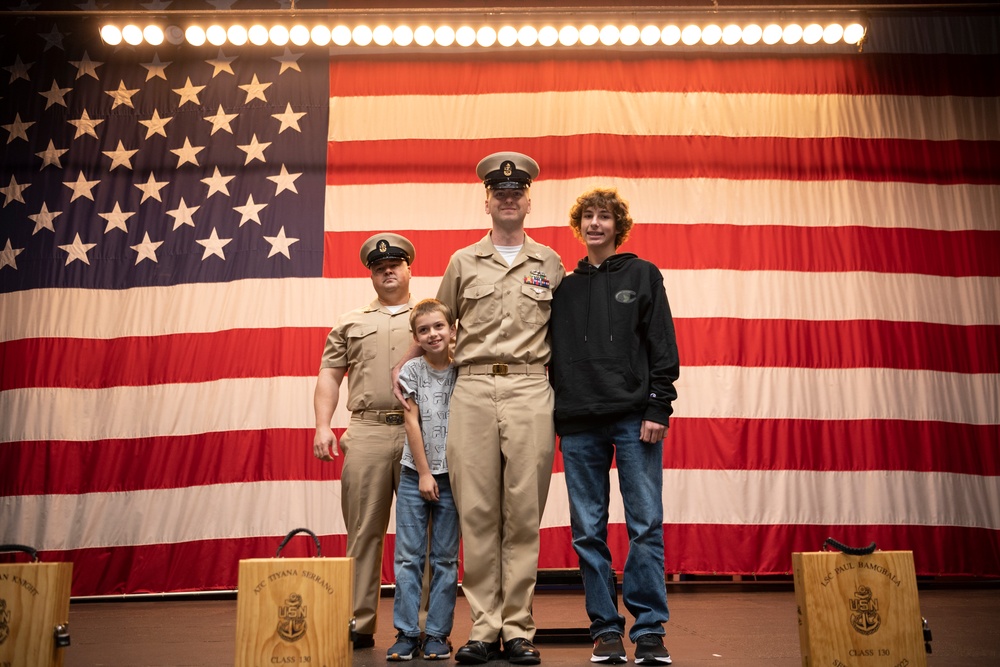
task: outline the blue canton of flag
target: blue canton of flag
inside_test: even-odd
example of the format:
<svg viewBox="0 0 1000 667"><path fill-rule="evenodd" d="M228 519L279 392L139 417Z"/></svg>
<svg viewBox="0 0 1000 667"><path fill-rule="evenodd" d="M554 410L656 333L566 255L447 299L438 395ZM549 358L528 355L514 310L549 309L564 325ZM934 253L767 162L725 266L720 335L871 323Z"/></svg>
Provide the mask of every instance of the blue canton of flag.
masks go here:
<svg viewBox="0 0 1000 667"><path fill-rule="evenodd" d="M314 277L322 275L325 172L329 102L329 65L326 50L282 47L210 47L173 46L109 47L101 43L96 22L59 24L55 19L11 18L0 51L0 146L0 293L43 287L124 288L200 282L222 282L249 278Z"/></svg>

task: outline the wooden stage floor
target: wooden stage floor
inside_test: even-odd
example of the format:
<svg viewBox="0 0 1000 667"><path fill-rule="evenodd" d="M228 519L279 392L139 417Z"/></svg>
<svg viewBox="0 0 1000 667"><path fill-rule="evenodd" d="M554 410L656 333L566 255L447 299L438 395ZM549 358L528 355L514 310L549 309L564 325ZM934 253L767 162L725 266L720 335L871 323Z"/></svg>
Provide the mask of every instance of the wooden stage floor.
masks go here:
<svg viewBox="0 0 1000 667"><path fill-rule="evenodd" d="M236 604L233 594L177 598L110 598L72 602L70 614L71 646L65 650L65 667L214 666L234 664ZM671 615L665 642L678 667L800 667L796 607L791 585L672 584L667 586ZM937 585L920 591L920 607L933 632L932 655L928 656L928 667L995 667L1000 665L1000 581L974 585ZM536 594L535 615L543 666L589 665L591 645L586 639L573 639L571 630L588 626L581 592L577 589L543 590ZM392 598L381 598L376 648L353 652L354 667L386 666L385 651L395 638L392 626ZM459 594L452 640L456 647L464 643L470 626L467 601ZM453 659L427 664L454 665ZM632 646L626 645L631 660Z"/></svg>

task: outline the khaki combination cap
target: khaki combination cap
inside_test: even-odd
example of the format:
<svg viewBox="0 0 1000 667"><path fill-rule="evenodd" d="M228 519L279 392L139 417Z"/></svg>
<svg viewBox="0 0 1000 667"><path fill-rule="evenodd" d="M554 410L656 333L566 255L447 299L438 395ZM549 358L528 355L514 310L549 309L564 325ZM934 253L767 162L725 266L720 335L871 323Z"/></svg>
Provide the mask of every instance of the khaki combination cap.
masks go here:
<svg viewBox="0 0 1000 667"><path fill-rule="evenodd" d="M530 157L521 153L513 152L497 152L482 159L477 166L476 172L479 178L483 180L485 187L493 189L521 189L529 187L540 171L536 161Z"/></svg>
<svg viewBox="0 0 1000 667"><path fill-rule="evenodd" d="M369 268L376 262L386 259L401 259L412 265L415 253L413 244L407 239L399 234L382 232L369 237L362 245L360 251L360 258L362 263Z"/></svg>

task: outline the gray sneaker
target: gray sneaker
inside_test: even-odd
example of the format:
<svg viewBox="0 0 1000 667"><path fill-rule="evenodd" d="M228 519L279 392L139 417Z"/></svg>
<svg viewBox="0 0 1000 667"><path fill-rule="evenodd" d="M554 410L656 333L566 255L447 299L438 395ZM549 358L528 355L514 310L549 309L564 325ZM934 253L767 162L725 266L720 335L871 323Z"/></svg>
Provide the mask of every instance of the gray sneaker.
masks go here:
<svg viewBox="0 0 1000 667"><path fill-rule="evenodd" d="M672 660L667 650L663 644L663 637L656 634L645 634L638 637L636 641L635 660L635 664L671 664Z"/></svg>
<svg viewBox="0 0 1000 667"><path fill-rule="evenodd" d="M610 664L618 664L627 662L626 655L622 640L622 636L616 632L610 631L602 634L595 640L594 645L591 662L600 662Z"/></svg>

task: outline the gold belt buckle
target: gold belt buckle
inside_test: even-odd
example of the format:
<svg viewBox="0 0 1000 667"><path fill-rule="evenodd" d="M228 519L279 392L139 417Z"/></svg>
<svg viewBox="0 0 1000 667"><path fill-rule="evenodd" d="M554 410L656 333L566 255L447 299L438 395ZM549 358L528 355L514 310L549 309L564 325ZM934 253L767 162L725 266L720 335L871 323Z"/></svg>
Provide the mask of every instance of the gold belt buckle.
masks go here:
<svg viewBox="0 0 1000 667"><path fill-rule="evenodd" d="M402 413L385 413L385 423L388 425L402 425L404 422L404 418Z"/></svg>
<svg viewBox="0 0 1000 667"><path fill-rule="evenodd" d="M508 364L504 363L495 363L491 365L490 374L494 375L498 375L505 376L508 374Z"/></svg>

